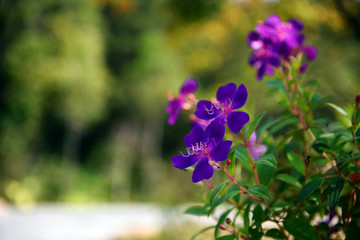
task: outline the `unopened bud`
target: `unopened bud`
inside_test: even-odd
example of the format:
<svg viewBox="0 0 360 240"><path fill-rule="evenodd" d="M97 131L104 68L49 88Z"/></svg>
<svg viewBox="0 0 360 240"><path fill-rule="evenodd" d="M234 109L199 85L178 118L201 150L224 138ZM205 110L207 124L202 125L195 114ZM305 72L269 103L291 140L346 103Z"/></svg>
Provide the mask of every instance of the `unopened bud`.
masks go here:
<svg viewBox="0 0 360 240"><path fill-rule="evenodd" d="M357 109L358 108L360 108L360 94L358 95L357 95L355 99Z"/></svg>
<svg viewBox="0 0 360 240"><path fill-rule="evenodd" d="M310 163L310 156L308 156L304 161L305 166L308 166Z"/></svg>
<svg viewBox="0 0 360 240"><path fill-rule="evenodd" d="M229 159L227 159L225 163L225 165L226 167L230 165L231 164L231 160Z"/></svg>
<svg viewBox="0 0 360 240"><path fill-rule="evenodd" d="M230 218L226 218L225 221L226 224L231 224L231 222L232 222Z"/></svg>
<svg viewBox="0 0 360 240"><path fill-rule="evenodd" d="M220 224L219 227L219 228L223 230L227 230L226 226L224 224Z"/></svg>

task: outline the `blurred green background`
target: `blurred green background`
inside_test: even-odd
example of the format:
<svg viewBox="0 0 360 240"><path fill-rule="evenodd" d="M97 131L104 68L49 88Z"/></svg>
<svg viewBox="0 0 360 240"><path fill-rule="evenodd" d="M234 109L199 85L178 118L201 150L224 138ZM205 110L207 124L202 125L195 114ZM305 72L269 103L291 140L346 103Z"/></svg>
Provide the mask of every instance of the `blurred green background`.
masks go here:
<svg viewBox="0 0 360 240"><path fill-rule="evenodd" d="M217 87L228 82L243 83L248 87L249 97L246 107L252 114L266 110L275 115L280 113L277 98L268 93L268 87L255 80L255 71L247 62L250 51L246 44L246 34L255 27L256 22L275 12L283 19L297 18L305 23L306 43L316 46L319 52L317 60L311 65L305 79L320 79L322 94L335 96L334 102L341 105L353 103L355 95L360 93L360 2L353 0L294 0L290 1L236 0L52 0L0 0L0 196L4 201L21 205L42 202L90 203L101 202L127 202L131 201L152 202L170 205L197 200L199 193L198 187L192 183L190 174L172 167L171 157L183 148L183 135L190 131L191 125L183 111L176 126L168 126L165 110L167 102L166 93L169 89L176 95L183 81L192 76L199 82L198 99L207 98L215 95Z"/></svg>

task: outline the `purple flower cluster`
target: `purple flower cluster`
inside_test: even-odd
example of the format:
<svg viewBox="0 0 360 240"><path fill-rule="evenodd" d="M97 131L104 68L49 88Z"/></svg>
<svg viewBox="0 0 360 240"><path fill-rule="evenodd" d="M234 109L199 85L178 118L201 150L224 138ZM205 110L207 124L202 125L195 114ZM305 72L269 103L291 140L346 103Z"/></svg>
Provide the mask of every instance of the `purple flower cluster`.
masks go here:
<svg viewBox="0 0 360 240"><path fill-rule="evenodd" d="M253 51L248 62L258 70L257 79L260 80L265 74L272 75L274 74L274 67L276 68L280 67L282 61L290 62L291 57L295 57L300 53L306 56L308 61L311 61L315 59L317 55L317 51L315 47L311 46L304 46L305 36L301 32L304 26L302 22L296 19L291 19L284 23L277 15L273 14L266 18L265 21L257 25L255 31L250 32L247 38L247 42ZM307 64L305 61L299 71L305 71Z"/></svg>
<svg viewBox="0 0 360 240"><path fill-rule="evenodd" d="M189 79L185 81L180 90L179 95L178 97L174 97L170 95L168 96L169 102L166 108L166 113L170 115L169 116L168 122L170 125L174 125L178 118L179 114L181 110L187 110L191 108L191 103L188 102L190 101L194 102L195 98L193 94L197 89L198 85L196 81L194 79L190 78Z"/></svg>
<svg viewBox="0 0 360 240"><path fill-rule="evenodd" d="M247 99L247 89L243 84L238 87L233 82L219 88L217 92L217 102L214 103L210 101L202 100L197 103L195 115L198 119L206 121L204 126L195 125L192 130L184 139L185 145L188 153L175 156L172 159L174 167L182 169L195 165L197 163L193 173L192 180L195 183L212 177L214 171L213 166L217 166L216 162L223 161L227 159L232 143L231 141L223 141L226 124L232 132L238 133L249 120L249 116L246 112L236 111L243 106Z"/></svg>

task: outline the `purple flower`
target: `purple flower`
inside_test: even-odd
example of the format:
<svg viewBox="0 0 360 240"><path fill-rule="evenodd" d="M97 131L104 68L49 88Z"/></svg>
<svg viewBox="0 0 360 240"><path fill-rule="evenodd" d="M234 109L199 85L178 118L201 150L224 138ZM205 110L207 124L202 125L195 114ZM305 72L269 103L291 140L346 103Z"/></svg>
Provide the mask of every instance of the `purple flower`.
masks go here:
<svg viewBox="0 0 360 240"><path fill-rule="evenodd" d="M250 152L252 156L256 159L260 158L267 150L267 146L262 144L261 143L262 139L261 138L257 138L255 130L250 137L249 141L248 142Z"/></svg>
<svg viewBox="0 0 360 240"><path fill-rule="evenodd" d="M297 57L298 52L306 56L308 61L312 61L316 58L317 52L315 48L311 46L304 46L305 37L301 32L304 26L302 22L296 19L291 19L284 23L277 15L273 14L266 18L265 21L257 25L255 31L253 31L248 34L247 42L253 51L248 62L258 70L257 79L259 80L266 74L273 75L274 71L273 67L278 68L282 61L289 62L291 61L291 57ZM307 66L305 62L301 67L300 72L305 70Z"/></svg>
<svg viewBox="0 0 360 240"><path fill-rule="evenodd" d="M177 97L173 97L169 93L168 98L170 101L167 106L166 109L166 113L170 115L169 116L168 122L170 125L174 125L179 115L181 109L187 110L191 108L192 107L192 103L190 103L195 101L195 98L193 94L197 89L198 85L196 81L194 79L190 78L189 79L185 81L180 90L179 96Z"/></svg>
<svg viewBox="0 0 360 240"><path fill-rule="evenodd" d="M242 128L249 120L249 116L247 113L240 111L235 111L244 105L247 99L247 91L246 87L242 83L236 90L236 84L230 83L226 85L219 88L217 92L217 103L213 103L209 101L203 100L199 101L196 108L195 114L198 118L206 120L216 119L220 120L228 125L229 129L235 133L238 133Z"/></svg>
<svg viewBox="0 0 360 240"><path fill-rule="evenodd" d="M183 154L179 155L173 157L172 160L174 167L182 169L190 167L197 163L192 176L192 181L195 183L212 177L214 170L210 163L213 163L215 161L221 161L226 160L231 147L232 143L231 141L222 141L224 136L225 130L224 124L220 121L214 121L206 128L205 132L200 126L195 126L189 134L185 136L184 141L185 145L187 148L187 154Z"/></svg>
<svg viewBox="0 0 360 240"><path fill-rule="evenodd" d="M280 67L280 57L271 41L267 40L263 40L258 33L254 32L250 32L247 39L248 45L255 51L251 55L249 59L250 65L254 66L258 71L257 75L257 79L260 80L266 72L268 75L273 75L275 70L270 66L276 67Z"/></svg>

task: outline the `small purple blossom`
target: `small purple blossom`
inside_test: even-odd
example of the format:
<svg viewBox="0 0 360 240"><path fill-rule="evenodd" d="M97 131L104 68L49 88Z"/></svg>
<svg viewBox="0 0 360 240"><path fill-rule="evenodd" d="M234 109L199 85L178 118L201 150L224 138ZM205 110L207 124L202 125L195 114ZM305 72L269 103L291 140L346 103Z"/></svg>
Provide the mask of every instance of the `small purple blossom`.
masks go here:
<svg viewBox="0 0 360 240"><path fill-rule="evenodd" d="M277 15L273 14L266 18L265 21L259 23L256 27L255 31L251 31L248 35L247 42L253 51L248 62L258 70L257 79L260 80L265 74L272 75L274 74L274 68L279 68L281 61L291 62L291 57L297 57L298 52L304 54L309 62L315 59L317 55L316 49L312 46L304 46L305 36L301 32L304 26L302 22L296 19L291 19L284 23ZM303 64L300 71L304 71L308 65Z"/></svg>
<svg viewBox="0 0 360 240"><path fill-rule="evenodd" d="M253 132L248 142L250 152L252 156L256 159L260 158L267 150L267 146L262 144L261 143L262 139L261 138L257 138L256 133L257 132Z"/></svg>
<svg viewBox="0 0 360 240"><path fill-rule="evenodd" d="M169 94L168 95L169 102L166 108L166 113L170 115L169 116L168 122L170 125L174 125L178 118L179 114L181 110L186 110L190 109L193 105L193 102L195 102L195 97L193 94L197 89L198 85L196 81L192 78L190 78L184 82L180 90L179 95L178 97L174 97Z"/></svg>
<svg viewBox="0 0 360 240"><path fill-rule="evenodd" d="M215 161L222 161L226 160L231 147L232 143L231 141L222 141L225 133L225 128L224 124L220 121L212 121L205 131L199 126L195 126L189 134L185 136L184 141L185 145L187 149L187 153L179 155L173 157L172 160L174 167L182 169L190 167L197 163L192 176L192 181L196 183L206 179L210 179L212 177L214 170L211 164Z"/></svg>
<svg viewBox="0 0 360 240"><path fill-rule="evenodd" d="M196 107L195 115L201 119L207 120L216 119L226 123L231 131L238 133L242 128L249 120L249 116L246 112L238 111L236 110L242 107L245 103L247 99L248 94L245 85L241 84L237 89L236 84L230 83L226 85L219 88L217 92L217 104L210 101L203 100L199 101Z"/></svg>

